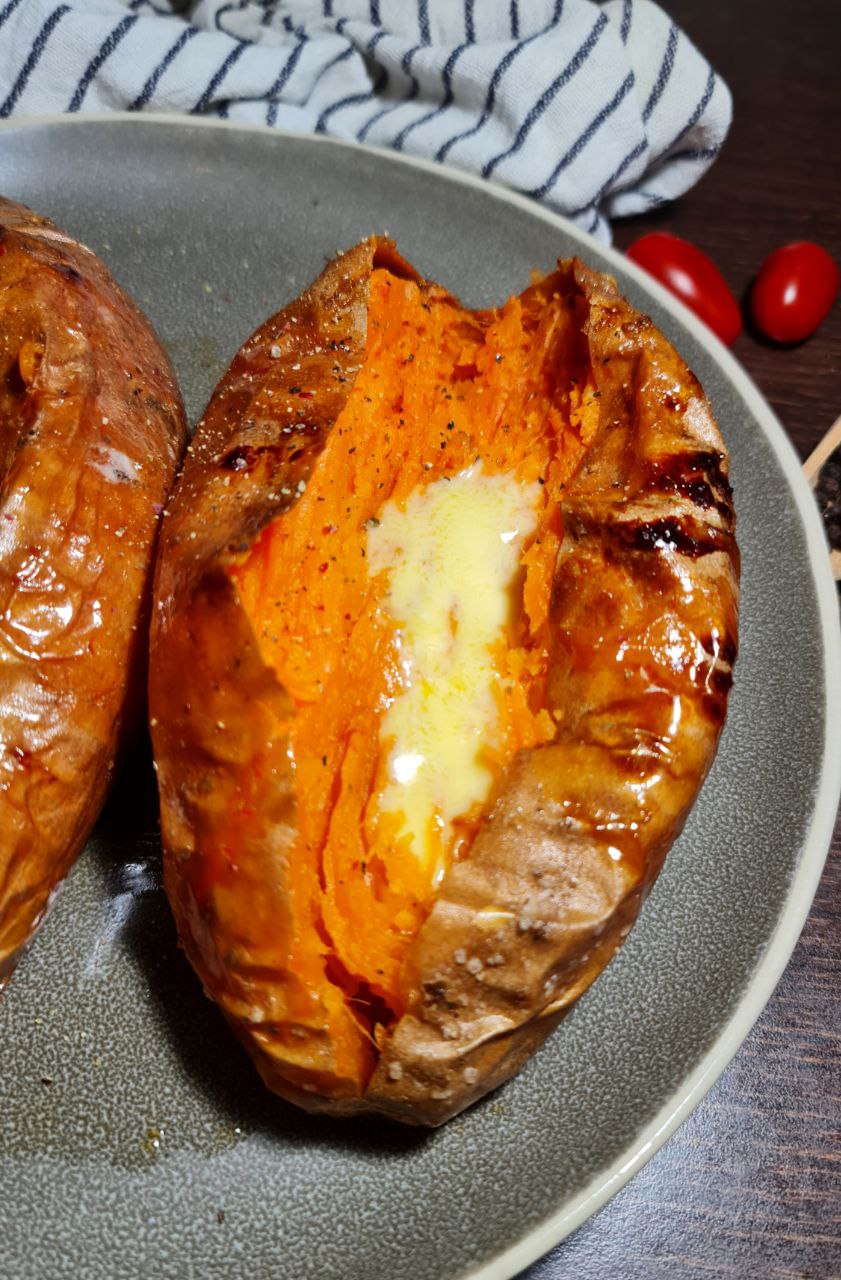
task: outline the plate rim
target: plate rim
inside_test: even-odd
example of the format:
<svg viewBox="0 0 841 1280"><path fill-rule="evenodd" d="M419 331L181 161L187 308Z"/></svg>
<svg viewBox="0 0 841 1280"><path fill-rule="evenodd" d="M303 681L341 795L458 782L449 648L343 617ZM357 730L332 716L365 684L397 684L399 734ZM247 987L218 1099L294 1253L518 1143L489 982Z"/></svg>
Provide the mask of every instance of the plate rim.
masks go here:
<svg viewBox="0 0 841 1280"><path fill-rule="evenodd" d="M576 223L504 185L434 161L352 141L265 125L170 113L88 112L17 117L0 123L0 139L10 132L59 126L129 124L139 128L200 128L252 133L324 147L370 152L396 165L433 173L454 185L471 187L544 221L630 276L639 286L690 331L751 410L773 450L791 492L805 537L809 569L817 599L824 668L824 739L820 770L814 793L811 817L794 874L782 901L780 915L741 998L713 1045L617 1158L538 1225L489 1260L461 1273L460 1280L509 1280L559 1244L607 1203L658 1150L697 1106L730 1063L770 999L802 933L829 852L841 794L841 716L832 716L832 705L841 705L841 616L822 523L794 446L773 410L741 364L698 318L630 259L580 228Z"/></svg>

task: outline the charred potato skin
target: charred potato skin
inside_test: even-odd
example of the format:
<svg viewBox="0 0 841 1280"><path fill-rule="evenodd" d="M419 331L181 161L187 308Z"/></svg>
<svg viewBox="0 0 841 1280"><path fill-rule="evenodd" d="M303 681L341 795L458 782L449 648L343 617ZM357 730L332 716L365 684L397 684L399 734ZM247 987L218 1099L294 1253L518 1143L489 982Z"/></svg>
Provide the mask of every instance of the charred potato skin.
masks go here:
<svg viewBox="0 0 841 1280"><path fill-rule="evenodd" d="M3 429L0 451L0 980L1 988L44 913L51 894L78 854L102 806L119 746L142 715L151 570L159 519L187 436L183 408L170 364L147 320L117 286L100 259L47 220L9 201L0 199L0 395Z"/></svg>
<svg viewBox="0 0 841 1280"><path fill-rule="evenodd" d="M260 662L225 569L249 549L258 531L296 498L364 355L367 284L375 259L412 275L386 242L370 241L336 260L301 299L272 319L247 343L217 390L200 427L165 532L152 637L151 704L162 808L166 885L184 944L209 994L218 1001L270 1088L308 1110L340 1114L376 1111L410 1124L439 1125L514 1074L609 962L629 931L710 767L722 727L737 644L738 558L726 451L702 389L664 337L618 293L612 280L575 262L559 264L557 281L579 309L600 405L599 432L563 498L564 537L554 579L552 606L555 639L548 703L560 724L555 742L518 755L501 778L468 858L450 867L406 966L409 1010L383 1038L376 1068L362 1097L336 1079L329 1034L311 1034L296 1044L284 1032L290 981L265 922L284 919L286 856L295 834L294 785L280 742L260 754L261 783L252 782L259 735L271 729L267 706L283 714L286 694ZM312 359L316 347L336 358L308 371L307 384L319 390L305 444L291 462L271 422L242 416L273 357L282 366ZM219 817L249 789L262 801L247 843L209 878L207 849Z"/></svg>

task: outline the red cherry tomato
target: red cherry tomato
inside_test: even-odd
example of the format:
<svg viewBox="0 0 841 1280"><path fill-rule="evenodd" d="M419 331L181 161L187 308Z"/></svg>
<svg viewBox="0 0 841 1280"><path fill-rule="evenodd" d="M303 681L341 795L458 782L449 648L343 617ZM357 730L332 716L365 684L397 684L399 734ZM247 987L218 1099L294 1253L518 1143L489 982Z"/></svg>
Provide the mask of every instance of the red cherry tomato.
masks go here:
<svg viewBox="0 0 841 1280"><path fill-rule="evenodd" d="M739 308L722 275L713 262L700 250L688 241L667 232L654 232L642 236L627 249L627 256L640 265L675 295L715 332L722 342L729 345L737 338L742 326Z"/></svg>
<svg viewBox="0 0 841 1280"><path fill-rule="evenodd" d="M750 302L753 319L760 330L768 337L780 343L795 343L809 337L825 319L839 291L839 271L835 262L825 250L813 242L799 241L782 246L769 255L760 268L753 286Z"/></svg>

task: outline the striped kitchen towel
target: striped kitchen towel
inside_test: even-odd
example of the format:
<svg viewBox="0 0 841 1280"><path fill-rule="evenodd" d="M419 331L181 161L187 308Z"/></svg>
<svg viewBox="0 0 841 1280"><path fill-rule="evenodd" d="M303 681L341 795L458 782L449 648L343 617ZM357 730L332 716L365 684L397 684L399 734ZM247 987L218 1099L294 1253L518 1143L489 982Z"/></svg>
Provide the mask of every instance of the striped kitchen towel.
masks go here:
<svg viewBox="0 0 841 1280"><path fill-rule="evenodd" d="M610 217L640 212L679 196L698 180L724 143L731 117L730 91L687 37L651 0L294 0L0 0L0 116L120 110L201 114L366 142L463 168L521 190L608 241Z"/></svg>

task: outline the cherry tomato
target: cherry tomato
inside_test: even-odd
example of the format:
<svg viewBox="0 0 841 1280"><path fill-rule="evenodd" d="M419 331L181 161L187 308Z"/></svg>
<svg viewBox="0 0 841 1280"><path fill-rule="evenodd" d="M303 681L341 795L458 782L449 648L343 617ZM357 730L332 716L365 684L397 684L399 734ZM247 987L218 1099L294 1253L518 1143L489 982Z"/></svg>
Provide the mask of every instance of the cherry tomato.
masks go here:
<svg viewBox="0 0 841 1280"><path fill-rule="evenodd" d="M839 291L839 271L835 262L821 246L813 242L799 241L780 247L768 256L760 268L753 286L750 302L753 319L760 330L769 338L779 343L795 343L809 337L825 319Z"/></svg>
<svg viewBox="0 0 841 1280"><path fill-rule="evenodd" d="M645 269L676 296L707 324L725 344L730 345L740 333L742 325L739 307L718 268L702 251L688 241L667 232L654 232L642 236L627 249L627 256Z"/></svg>

